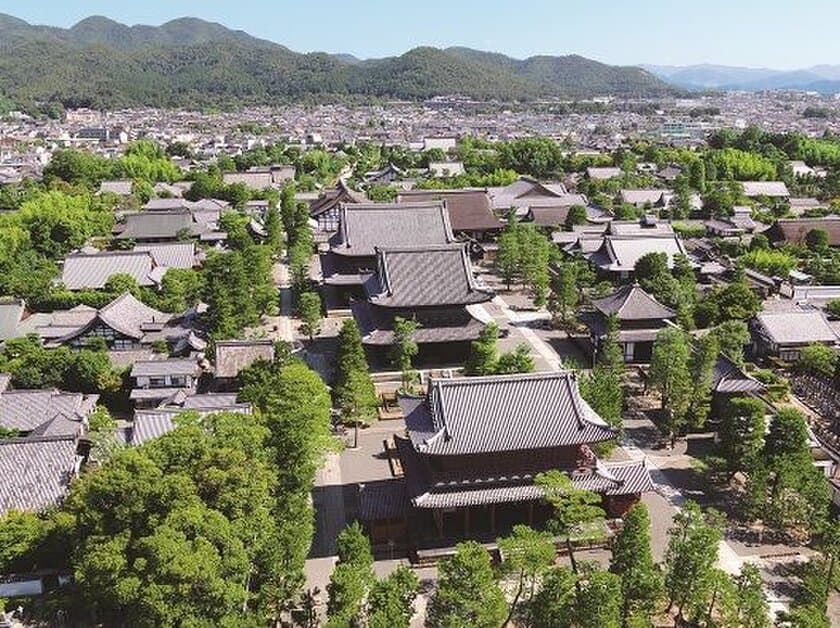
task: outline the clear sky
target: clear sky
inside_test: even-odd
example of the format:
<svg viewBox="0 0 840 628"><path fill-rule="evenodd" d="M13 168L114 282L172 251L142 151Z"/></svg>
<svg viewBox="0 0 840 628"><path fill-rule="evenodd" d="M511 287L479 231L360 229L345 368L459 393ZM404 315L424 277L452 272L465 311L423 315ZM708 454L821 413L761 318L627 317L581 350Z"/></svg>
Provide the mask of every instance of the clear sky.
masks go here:
<svg viewBox="0 0 840 628"><path fill-rule="evenodd" d="M0 0L0 11L36 23L67 27L88 15L103 15L127 24L159 24L176 17L191 16L218 22L282 44L298 51L348 52L364 58L398 54L418 45L460 45L501 52L520 58L535 54L577 54L614 64L654 63L679 65L705 63L793 69L819 64L840 64L840 0L521 0L115 0Z"/></svg>

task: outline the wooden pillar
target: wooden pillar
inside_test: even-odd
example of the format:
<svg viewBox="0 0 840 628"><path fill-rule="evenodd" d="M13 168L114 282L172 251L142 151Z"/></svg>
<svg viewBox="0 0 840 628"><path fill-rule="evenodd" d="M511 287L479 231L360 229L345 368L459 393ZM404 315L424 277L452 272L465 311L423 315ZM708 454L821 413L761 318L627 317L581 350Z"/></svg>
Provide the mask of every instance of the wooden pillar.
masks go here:
<svg viewBox="0 0 840 628"><path fill-rule="evenodd" d="M496 527L496 503L490 505L491 532L495 533Z"/></svg>
<svg viewBox="0 0 840 628"><path fill-rule="evenodd" d="M442 514L440 510L434 508L433 512L433 516L437 530L439 538L443 536L443 527Z"/></svg>
<svg viewBox="0 0 840 628"><path fill-rule="evenodd" d="M466 507L464 510L464 530L465 536L469 536L470 513L470 508Z"/></svg>
<svg viewBox="0 0 840 628"><path fill-rule="evenodd" d="M533 526L534 510L534 502L529 500L528 505L528 522L529 526Z"/></svg>

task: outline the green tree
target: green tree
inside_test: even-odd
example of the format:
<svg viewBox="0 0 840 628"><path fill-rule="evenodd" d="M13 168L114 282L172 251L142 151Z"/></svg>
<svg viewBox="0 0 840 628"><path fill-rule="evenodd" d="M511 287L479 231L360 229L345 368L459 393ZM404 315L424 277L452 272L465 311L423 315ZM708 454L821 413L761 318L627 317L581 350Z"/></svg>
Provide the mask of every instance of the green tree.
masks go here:
<svg viewBox="0 0 840 628"><path fill-rule="evenodd" d="M393 325L394 340L391 349L391 359L393 363L401 372L402 386L403 390L408 390L414 378L412 361L419 351L418 345L414 339L414 333L419 329L419 325L416 321L399 317L395 317Z"/></svg>
<svg viewBox="0 0 840 628"><path fill-rule="evenodd" d="M570 263L562 263L552 278L551 283L551 293L548 303L549 311L564 324L572 322L575 309L579 302L579 292L577 282L577 266Z"/></svg>
<svg viewBox="0 0 840 628"><path fill-rule="evenodd" d="M564 566L556 566L549 570L543 578L541 588L534 596L528 609L533 626L548 626L562 628L570 627L574 625L577 607L576 588L578 578L574 572Z"/></svg>
<svg viewBox="0 0 840 628"><path fill-rule="evenodd" d="M615 574L599 569L595 569L585 574L581 579L581 586L577 596L576 625L582 628L620 628L622 624L622 598L621 579Z"/></svg>
<svg viewBox="0 0 840 628"><path fill-rule="evenodd" d="M692 394L692 384L689 366L691 350L683 331L673 328L665 328L658 334L653 347L649 377L651 384L661 394L661 406L666 415L664 419L672 443L675 441L677 434L685 425Z"/></svg>
<svg viewBox="0 0 840 628"><path fill-rule="evenodd" d="M488 552L474 540L457 544L455 555L440 562L437 588L429 604L426 625L432 628L498 628L505 620L508 610L504 595L496 582Z"/></svg>
<svg viewBox="0 0 840 628"><path fill-rule="evenodd" d="M827 231L823 229L812 229L807 232L805 239L806 246L812 251L819 252L824 252L828 250L829 244L829 236Z"/></svg>
<svg viewBox="0 0 840 628"><path fill-rule="evenodd" d="M722 419L719 431L719 437L721 452L726 461L729 473L733 475L738 472L749 472L755 469L755 465L759 463L764 443L765 423L765 406L760 400L752 398L731 398L727 403L722 414Z"/></svg>
<svg viewBox="0 0 840 628"><path fill-rule="evenodd" d="M702 427L708 417L711 407L712 381L714 367L719 355L719 346L716 337L712 334L708 334L695 340L689 363L689 370L691 385L691 397L686 418L688 425L697 428Z"/></svg>
<svg viewBox="0 0 840 628"><path fill-rule="evenodd" d="M498 325L492 321L484 327L480 332L477 340L471 342L470 349L470 354L464 368L466 375L489 375L495 372L498 360L497 340L499 335Z"/></svg>
<svg viewBox="0 0 840 628"><path fill-rule="evenodd" d="M544 498L553 510L553 518L550 524L550 528L553 532L565 536L566 545L573 571L578 574L578 567L573 553L572 536L586 534L586 528L593 525L597 526L605 517L605 513L601 506L601 496L595 492L575 487L571 479L564 473L558 470L553 470L536 475L535 484L543 490Z"/></svg>
<svg viewBox="0 0 840 628"><path fill-rule="evenodd" d="M264 226L266 233L266 245L276 254L281 253L283 246L283 233L282 222L279 210L276 201L270 201L264 217Z"/></svg>
<svg viewBox="0 0 840 628"><path fill-rule="evenodd" d="M337 538L338 560L327 588L329 595L328 610L328 626L340 627L352 625L363 619L365 599L375 580L373 569L373 558L369 541L358 523L353 523L344 529Z"/></svg>
<svg viewBox="0 0 840 628"><path fill-rule="evenodd" d="M723 520L719 514L712 510L704 512L696 503L689 501L674 516L673 526L669 532L669 541L665 556L665 584L669 603L668 612L675 604L678 610L678 617L682 618L684 609L708 598L714 570L714 564L717 559L717 548L723 533Z"/></svg>
<svg viewBox="0 0 840 628"><path fill-rule="evenodd" d="M732 624L744 628L769 628L771 623L769 618L770 614L763 586L762 578L759 569L754 565L748 563L743 565L740 574L734 579L735 591L735 602L731 618Z"/></svg>
<svg viewBox="0 0 840 628"><path fill-rule="evenodd" d="M319 295L314 292L304 292L298 296L297 303L298 316L301 320L301 332L307 335L311 342L315 335L320 333L322 321L321 302Z"/></svg>
<svg viewBox="0 0 840 628"><path fill-rule="evenodd" d="M819 344L812 344L803 348L800 353L800 356L796 364L797 369L819 375L829 378L833 377L837 370L839 361L837 353L831 348L825 345Z"/></svg>
<svg viewBox="0 0 840 628"><path fill-rule="evenodd" d="M404 565L400 565L386 578L374 584L369 596L369 614L368 627L373 628L407 628L414 613L413 603L419 588L419 580L412 569Z"/></svg>
<svg viewBox="0 0 840 628"><path fill-rule="evenodd" d="M654 562L650 542L650 517L645 503L638 503L631 508L624 521L624 526L613 542L610 570L621 578L621 589L623 602L621 614L625 618L635 614L649 618L655 613L657 603L663 593L663 583L661 575Z"/></svg>
<svg viewBox="0 0 840 628"><path fill-rule="evenodd" d="M524 343L519 343L513 351L502 353L499 357L494 372L497 374L505 374L526 373L533 372L535 367L528 345Z"/></svg>
<svg viewBox="0 0 840 628"><path fill-rule="evenodd" d="M586 207L582 205L572 205L569 210L566 217L565 225L570 231L573 226L586 224L588 217Z"/></svg>
<svg viewBox="0 0 840 628"><path fill-rule="evenodd" d="M503 573L514 578L516 582L516 589L507 618L503 625L507 625L511 622L521 603L527 610L529 601L533 598L538 580L551 567L556 555L553 539L550 533L535 530L525 525L515 525L510 536L498 539L497 543L503 560L501 567Z"/></svg>
<svg viewBox="0 0 840 628"><path fill-rule="evenodd" d="M743 367L744 363L744 347L751 341L751 336L746 323L740 320L729 320L721 323L712 329L711 332L717 340L719 347L721 353L730 359L737 365Z"/></svg>

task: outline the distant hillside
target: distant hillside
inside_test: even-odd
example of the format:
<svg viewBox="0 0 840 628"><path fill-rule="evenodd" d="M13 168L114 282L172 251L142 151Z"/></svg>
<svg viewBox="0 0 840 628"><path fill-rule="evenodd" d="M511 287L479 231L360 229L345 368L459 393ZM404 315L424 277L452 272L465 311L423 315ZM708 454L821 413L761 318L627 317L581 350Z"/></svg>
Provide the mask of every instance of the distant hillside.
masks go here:
<svg viewBox="0 0 840 628"><path fill-rule="evenodd" d="M820 65L793 71L785 71L763 68L750 68L702 64L689 66L665 66L647 65L639 66L674 85L688 89L722 89L755 91L784 89L791 90L816 91L826 94L837 93L840 86L840 66L832 65Z"/></svg>
<svg viewBox="0 0 840 628"><path fill-rule="evenodd" d="M19 103L58 102L72 106L115 107L137 105L168 106L194 106L240 104L267 104L283 100L350 96L419 99L447 95L506 100L557 96L575 98L599 95L660 96L677 93L674 88L642 69L610 66L577 56L535 57L523 60L462 48L439 49L427 47L415 48L398 57L362 61L350 55L317 53L300 54L280 45L195 18L181 18L159 26L127 26L101 16L89 17L68 29L32 25L11 16L0 14L0 95Z"/></svg>

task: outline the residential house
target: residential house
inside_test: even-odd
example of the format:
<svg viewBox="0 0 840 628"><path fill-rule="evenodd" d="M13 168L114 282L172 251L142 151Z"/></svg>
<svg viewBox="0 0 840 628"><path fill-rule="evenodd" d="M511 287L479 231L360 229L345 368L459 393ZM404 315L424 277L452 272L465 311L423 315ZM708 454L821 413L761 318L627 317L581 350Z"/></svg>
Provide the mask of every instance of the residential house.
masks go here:
<svg viewBox="0 0 840 628"><path fill-rule="evenodd" d="M779 219L764 233L771 241L775 243L789 242L799 244L805 244L808 233L814 230L821 230L827 233L829 246L840 247L840 216L828 216L820 218Z"/></svg>
<svg viewBox="0 0 840 628"><path fill-rule="evenodd" d="M148 306L127 292L99 310L82 304L69 310L54 311L46 325L37 327L35 331L47 347L68 346L75 348L82 348L88 345L93 338L102 338L110 351L127 351L150 347L158 343L164 343L171 352L177 355L203 350L207 347L198 320L198 310L192 309L179 315L161 312Z"/></svg>
<svg viewBox="0 0 840 628"><path fill-rule="evenodd" d="M119 240L131 240L138 243L155 243L181 241L191 239L198 239L204 242L216 242L226 239L226 234L217 230L211 225L196 222L191 209L178 209L161 211L149 211L127 214L123 222L118 224L114 230L114 239Z"/></svg>
<svg viewBox="0 0 840 628"><path fill-rule="evenodd" d="M827 320L825 314L817 310L808 311L764 312L753 318L751 328L753 339L752 349L755 355L760 357L767 356L777 357L784 361L793 362L799 359L803 348L812 344L820 344L835 348L840 345L840 338Z"/></svg>
<svg viewBox="0 0 840 628"><path fill-rule="evenodd" d="M751 198L764 197L783 200L789 198L790 194L784 181L745 181L741 183L744 194L747 198Z"/></svg>
<svg viewBox="0 0 840 628"><path fill-rule="evenodd" d="M158 264L153 256L147 251L102 251L88 252L83 250L68 255L62 264L61 284L70 291L103 289L113 275L128 275L140 286L152 286L159 285L167 268Z"/></svg>
<svg viewBox="0 0 840 628"><path fill-rule="evenodd" d="M135 362L131 371L133 386L130 397L137 407L154 407L168 400L178 393L188 394L196 390L201 369L195 359L162 359Z"/></svg>
<svg viewBox="0 0 840 628"><path fill-rule="evenodd" d="M58 505L67 493L71 480L78 475L82 459L77 453L76 437L68 435L0 439L0 516L12 510L31 512L38 512Z"/></svg>
<svg viewBox="0 0 840 628"><path fill-rule="evenodd" d="M653 252L664 253L667 257L668 268L673 268L674 256L679 254L686 255L686 251L681 240L677 235L657 237L635 237L606 235L597 250L587 256L591 264L604 275L620 279L626 279L631 277L634 271L636 262L645 255Z"/></svg>
<svg viewBox="0 0 840 628"><path fill-rule="evenodd" d="M0 392L0 428L12 432L17 436L66 436L79 437L86 431L88 419L95 409L99 395L87 395L80 393L63 392L54 389L36 390L10 390L4 387Z"/></svg>

